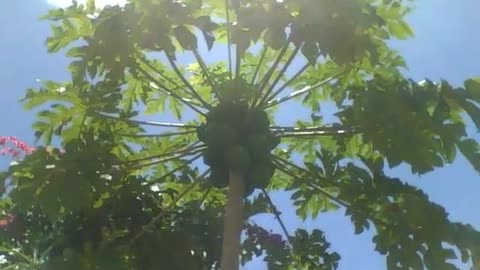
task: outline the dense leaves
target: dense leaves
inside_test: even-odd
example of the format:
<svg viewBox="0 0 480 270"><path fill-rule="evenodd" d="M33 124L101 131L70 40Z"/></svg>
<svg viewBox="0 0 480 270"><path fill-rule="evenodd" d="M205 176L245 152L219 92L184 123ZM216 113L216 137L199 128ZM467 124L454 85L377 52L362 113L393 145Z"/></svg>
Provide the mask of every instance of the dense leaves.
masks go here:
<svg viewBox="0 0 480 270"><path fill-rule="evenodd" d="M7 269L211 269L218 269L221 258L228 169L246 174L245 215L239 216L246 233L243 242L242 264L260 256L270 269L337 269L341 255L331 250L325 233L317 229L310 232L300 229L290 235L269 195L270 191L287 190L299 219L316 218L324 212L342 210L352 222L356 233L373 230L375 250L386 256L388 269L458 269L452 258L478 268L480 234L471 226L450 221L445 209L429 200L424 192L386 174L384 169L408 163L413 173L423 174L451 163L461 154L480 172L480 149L477 141L467 131L467 122L480 127L480 80L468 79L462 88L445 82L414 82L401 75L406 62L386 44L390 38L406 39L414 34L403 18L411 9L406 1L288 0L203 0L131 0L124 6L108 6L98 11L92 0L86 5L73 4L70 8L51 10L44 18L52 21L52 35L46 40L49 52L65 51L70 60L71 82L44 81L39 89L29 89L22 101L26 109L35 109L38 117L32 128L42 145L33 149L10 138L0 137L1 151L20 159L19 148L29 154L0 174L2 197L0 204L0 253L4 256ZM287 102L293 114L307 109L311 117L288 127L275 126L275 109ZM282 235L247 222L262 212L271 214L281 223ZM335 119L325 119L324 104L334 101ZM160 118L183 120L175 123L153 121Z"/></svg>
<svg viewBox="0 0 480 270"><path fill-rule="evenodd" d="M243 258L245 261L253 256L260 257L265 250L267 255L263 258L267 263L268 269L335 269L337 268L340 257L337 253L328 251L330 244L326 242L324 235L320 230L315 230L310 233L304 230L300 229L295 232L295 236L292 237L291 244L287 244L280 234L272 233L256 225L248 225L246 229L248 238L244 243L244 247Z"/></svg>

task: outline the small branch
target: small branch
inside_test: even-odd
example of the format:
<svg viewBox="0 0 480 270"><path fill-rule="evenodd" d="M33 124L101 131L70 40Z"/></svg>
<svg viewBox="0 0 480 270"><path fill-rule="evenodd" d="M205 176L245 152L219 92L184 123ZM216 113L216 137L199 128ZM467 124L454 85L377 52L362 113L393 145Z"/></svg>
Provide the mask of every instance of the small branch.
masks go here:
<svg viewBox="0 0 480 270"><path fill-rule="evenodd" d="M339 73L320 82L310 86L307 86L301 89L296 91L285 97L274 100L269 100L264 108L267 108L275 106L279 104L287 101L303 94L311 91L328 83L333 80L338 78L344 74L345 73L344 71Z"/></svg>
<svg viewBox="0 0 480 270"><path fill-rule="evenodd" d="M124 119L99 113L95 112L92 113L95 116L97 116L118 121L125 122L133 124L146 125L162 127L183 128L197 128L197 126L193 125L189 125L181 123L170 123L164 122L146 121L138 120Z"/></svg>
<svg viewBox="0 0 480 270"><path fill-rule="evenodd" d="M291 237L283 221L280 216L280 212L279 212L271 199L271 198L267 192L264 188L262 188L262 192L265 196L268 202L272 208L273 214L274 214L282 229L284 234L287 238L289 241L291 238Z"/></svg>

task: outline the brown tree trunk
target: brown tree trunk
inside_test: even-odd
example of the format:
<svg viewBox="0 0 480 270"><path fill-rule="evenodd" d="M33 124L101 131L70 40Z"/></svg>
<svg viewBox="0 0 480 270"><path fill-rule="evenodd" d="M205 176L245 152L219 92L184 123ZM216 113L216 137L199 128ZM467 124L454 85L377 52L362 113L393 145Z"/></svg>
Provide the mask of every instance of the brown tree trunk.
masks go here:
<svg viewBox="0 0 480 270"><path fill-rule="evenodd" d="M220 270L238 270L240 264L239 260L241 251L241 233L243 228L244 208L244 198L245 186L243 176L239 173L231 171L229 173L229 187L227 195L227 202L225 212L222 251L222 256L220 264Z"/></svg>

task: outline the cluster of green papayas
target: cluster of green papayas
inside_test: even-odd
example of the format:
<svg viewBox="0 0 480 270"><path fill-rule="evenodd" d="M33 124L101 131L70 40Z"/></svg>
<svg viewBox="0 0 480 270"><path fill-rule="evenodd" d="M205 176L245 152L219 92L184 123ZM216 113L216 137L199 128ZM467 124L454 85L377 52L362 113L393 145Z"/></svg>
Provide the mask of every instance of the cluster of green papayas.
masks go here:
<svg viewBox="0 0 480 270"><path fill-rule="evenodd" d="M268 185L275 170L271 157L271 151L280 144L280 138L273 135L269 130L270 121L267 114L263 111L259 110L249 111L247 102L223 102L211 110L207 115L207 121L197 129L198 138L208 146L203 155L204 163L211 168L210 180L215 187L224 188L228 186L229 170L242 173L245 177L246 181L246 195L250 194L257 188L264 188Z"/></svg>

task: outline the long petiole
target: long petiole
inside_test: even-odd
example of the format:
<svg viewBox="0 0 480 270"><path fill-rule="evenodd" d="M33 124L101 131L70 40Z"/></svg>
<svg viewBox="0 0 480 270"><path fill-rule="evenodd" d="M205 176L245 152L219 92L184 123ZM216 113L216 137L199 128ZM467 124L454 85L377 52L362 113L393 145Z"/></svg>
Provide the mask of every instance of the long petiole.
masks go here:
<svg viewBox="0 0 480 270"><path fill-rule="evenodd" d="M296 97L309 92L330 82L331 81L340 77L346 72L344 71L339 73L313 85L307 86L301 89L296 91L285 97L274 100L269 101L264 107L264 108L268 108L274 106L292 99Z"/></svg>
<svg viewBox="0 0 480 270"><path fill-rule="evenodd" d="M161 127L182 128L192 129L197 128L197 126L180 123L161 122L151 121L138 120L126 119L119 118L114 116L107 115L100 113L96 112L92 112L91 115L113 120L130 123L133 124L145 125Z"/></svg>
<svg viewBox="0 0 480 270"><path fill-rule="evenodd" d="M128 169L133 170L142 168L155 165L166 162L170 161L187 156L189 156L197 154L200 152L201 152L205 149L199 149L197 150L189 151L182 154L177 155L172 157L164 158L158 160L143 164L135 165L137 166L128 167Z"/></svg>
<svg viewBox="0 0 480 270"><path fill-rule="evenodd" d="M296 138L309 137L307 138L318 136L334 136L343 135L358 134L361 132L353 131L340 131L336 132L334 131L313 131L311 132L293 132L276 134L276 136L283 138L287 138L291 137Z"/></svg>
<svg viewBox="0 0 480 270"><path fill-rule="evenodd" d="M154 83L163 90L166 94L171 96L175 98L196 112L204 116L206 116L206 114L194 106L198 106L198 105L191 102L190 100L183 98L169 89L164 86L157 80L147 72L140 67L139 68L140 72Z"/></svg>
<svg viewBox="0 0 480 270"><path fill-rule="evenodd" d="M316 185L309 183L306 181L285 169L285 166L278 162L274 162L275 167L282 172L287 175L304 184L317 190L321 193L326 197L330 199L340 205L347 208L349 207L349 204L340 199L326 191L322 188Z"/></svg>
<svg viewBox="0 0 480 270"><path fill-rule="evenodd" d="M270 95L277 84L281 79L284 75L287 70L290 66L292 62L295 58L299 51L301 47L302 46L297 46L292 53L282 68L280 72L277 76L264 95L261 99L259 103L260 106L267 100L269 99L269 95Z"/></svg>
<svg viewBox="0 0 480 270"><path fill-rule="evenodd" d="M271 127L271 132L280 137L291 137L314 136L322 136L350 134L357 134L362 132L358 127L303 127L305 128L297 127Z"/></svg>
<svg viewBox="0 0 480 270"><path fill-rule="evenodd" d="M158 74L164 79L175 86L176 87L172 90L182 90L191 97L197 99L199 98L195 96L195 95L188 91L189 90L184 88L186 87L180 85L171 78L164 74L164 73L157 69L150 63L145 59L141 58L142 63L143 63ZM197 106L205 106L206 108L206 104L201 105L195 104L193 102L191 103ZM187 100L185 97L184 100ZM199 102L201 102L200 99Z"/></svg>
<svg viewBox="0 0 480 270"><path fill-rule="evenodd" d="M265 45L264 45L261 56L257 65L256 64L256 68L250 83L252 86L254 85L258 74L261 66L266 56L267 50L268 52L268 47Z"/></svg>
<svg viewBox="0 0 480 270"><path fill-rule="evenodd" d="M150 63L145 59L141 58L142 63L144 64L161 76L163 78L176 87L176 89L183 89L185 88L175 82L172 78L170 78L164 74L164 73L157 69Z"/></svg>
<svg viewBox="0 0 480 270"><path fill-rule="evenodd" d="M286 89L290 84L296 80L309 68L311 64L309 63L307 63L296 73L286 82L276 91L270 96L265 99L269 102L279 95L282 91Z"/></svg>
<svg viewBox="0 0 480 270"><path fill-rule="evenodd" d="M287 51L291 40L290 41L290 37L285 43L274 62L265 75L262 79L259 86L257 96L256 94L252 104L255 107L258 100L262 95L262 93L268 82L279 64Z"/></svg>
<svg viewBox="0 0 480 270"><path fill-rule="evenodd" d="M186 131L172 132L157 134L127 134L117 133L118 135L126 137L137 138L152 138L169 137L173 136L186 135L191 134L196 132L196 130L189 130L191 131Z"/></svg>
<svg viewBox="0 0 480 270"><path fill-rule="evenodd" d="M186 85L189 90L190 88L190 93L198 99L202 104L204 106L209 109L212 107L197 93L197 92L184 76L176 64L174 60L171 56L167 54L167 58L170 64L174 71L182 82Z"/></svg>
<svg viewBox="0 0 480 270"><path fill-rule="evenodd" d="M179 166L171 171L159 177L152 181L150 181L151 183L151 185L156 184L156 182L172 175L184 168L188 166L195 161L199 159L202 155L202 153L199 154L188 160L183 164Z"/></svg>
<svg viewBox="0 0 480 270"><path fill-rule="evenodd" d="M167 157L173 155L188 153L189 153L193 150L197 150L202 147L205 148L205 146L203 145L194 145L196 144L183 148L179 150L174 151L146 157L136 159L132 160L128 160L123 163L127 164L136 163L148 160L154 159Z"/></svg>
<svg viewBox="0 0 480 270"><path fill-rule="evenodd" d="M207 66L201 55L197 49L195 49L194 48L193 53L205 76L214 94L215 93L218 97L218 91L216 90L216 86L211 76Z"/></svg>

